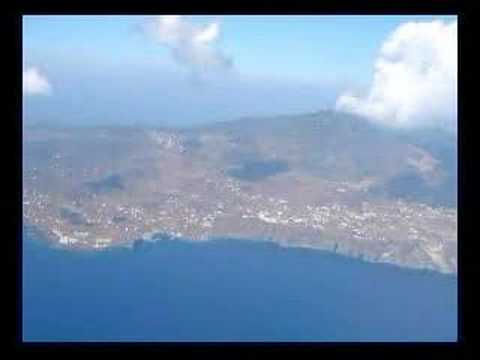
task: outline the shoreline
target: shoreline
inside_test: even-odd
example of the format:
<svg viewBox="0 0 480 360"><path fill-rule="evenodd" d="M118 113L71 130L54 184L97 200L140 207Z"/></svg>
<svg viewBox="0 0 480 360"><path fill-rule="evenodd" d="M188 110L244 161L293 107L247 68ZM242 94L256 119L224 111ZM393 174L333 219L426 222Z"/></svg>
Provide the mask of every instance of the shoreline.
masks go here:
<svg viewBox="0 0 480 360"><path fill-rule="evenodd" d="M296 244L289 241L281 240L242 237L218 236L200 239L195 239L162 233L156 233L150 236L129 241L115 242L109 244L101 247L85 246L62 244L53 237L42 233L37 229L33 229L33 225L24 225L24 231L26 226L31 228L27 232L32 232L34 238L52 249L77 252L92 253L121 249L127 249L133 251L140 248L144 243L153 245L157 245L163 242L179 242L191 244L208 244L233 241L235 242L268 244L283 249L300 249L310 251L320 252L326 255L331 255L371 264L381 264L394 267L402 270L424 272L441 275L451 276L458 279L458 271L449 271L431 266L425 266L401 263L400 261L396 261L380 260L363 254L357 255L344 251L333 250L326 246L323 247L306 244ZM22 242L25 238L25 230L22 236Z"/></svg>

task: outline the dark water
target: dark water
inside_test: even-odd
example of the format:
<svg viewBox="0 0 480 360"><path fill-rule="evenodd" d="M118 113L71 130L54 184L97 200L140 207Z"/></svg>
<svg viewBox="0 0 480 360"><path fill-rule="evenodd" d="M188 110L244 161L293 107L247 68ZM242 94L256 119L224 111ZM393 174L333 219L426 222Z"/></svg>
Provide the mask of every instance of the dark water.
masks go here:
<svg viewBox="0 0 480 360"><path fill-rule="evenodd" d="M226 240L197 244L178 241L165 241L131 250L119 249L97 253L61 251L48 248L41 242L24 239L23 330L24 341L288 341L457 341L457 278L430 272L410 270L382 264L371 264L319 251L281 248L269 243Z"/></svg>

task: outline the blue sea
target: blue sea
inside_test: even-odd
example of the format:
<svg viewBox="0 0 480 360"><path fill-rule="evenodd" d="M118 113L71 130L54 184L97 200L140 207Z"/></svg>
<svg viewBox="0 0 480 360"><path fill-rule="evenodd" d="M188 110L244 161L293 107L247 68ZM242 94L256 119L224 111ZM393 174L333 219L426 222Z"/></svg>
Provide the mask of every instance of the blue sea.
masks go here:
<svg viewBox="0 0 480 360"><path fill-rule="evenodd" d="M455 276L426 271L407 269L385 264L374 264L322 251L296 248L283 248L271 243L257 241L219 240L201 243L167 240L133 250L128 248L94 252L84 252L53 249L40 240L25 237L23 243L23 341L457 341L457 280Z"/></svg>

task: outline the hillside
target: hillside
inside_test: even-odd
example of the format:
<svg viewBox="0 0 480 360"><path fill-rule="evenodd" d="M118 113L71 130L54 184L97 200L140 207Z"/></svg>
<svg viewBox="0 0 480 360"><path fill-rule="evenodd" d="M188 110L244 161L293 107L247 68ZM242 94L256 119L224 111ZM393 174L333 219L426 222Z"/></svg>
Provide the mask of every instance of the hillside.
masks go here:
<svg viewBox="0 0 480 360"><path fill-rule="evenodd" d="M362 119L341 113L325 111L306 115L243 119L187 129L118 127L80 128L26 128L24 132L24 216L26 223L37 228L56 244L76 248L102 248L114 245L130 245L140 239L170 237L200 240L222 237L270 240L289 246L299 246L330 250L375 261L382 261L455 273L457 264L456 157L456 140L449 135L438 132L400 132L379 128Z"/></svg>

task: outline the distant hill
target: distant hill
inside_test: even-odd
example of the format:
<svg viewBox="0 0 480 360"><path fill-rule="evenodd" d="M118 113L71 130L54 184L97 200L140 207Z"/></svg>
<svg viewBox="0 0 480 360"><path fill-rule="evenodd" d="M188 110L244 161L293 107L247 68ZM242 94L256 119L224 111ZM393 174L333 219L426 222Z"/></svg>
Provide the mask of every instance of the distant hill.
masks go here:
<svg viewBox="0 0 480 360"><path fill-rule="evenodd" d="M362 118L344 113L329 111L322 111L304 115L261 118L247 118L197 128L194 132L222 135L228 139L224 159L237 168L245 168L250 163L260 161L282 161L286 164L283 168L297 169L316 176L335 181L359 181L366 178L376 178L376 185L369 190L372 196L400 197L441 206L457 206L457 144L455 136L439 130L393 130L378 126ZM220 151L218 147L209 151L216 152ZM242 177L247 177L243 171Z"/></svg>

